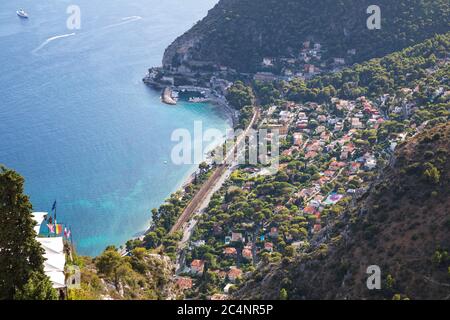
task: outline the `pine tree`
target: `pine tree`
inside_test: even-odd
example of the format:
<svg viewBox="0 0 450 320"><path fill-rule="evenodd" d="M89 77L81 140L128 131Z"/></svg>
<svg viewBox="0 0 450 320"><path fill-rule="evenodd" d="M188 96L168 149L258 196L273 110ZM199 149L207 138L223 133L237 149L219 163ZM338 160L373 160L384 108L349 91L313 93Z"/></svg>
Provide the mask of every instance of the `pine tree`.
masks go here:
<svg viewBox="0 0 450 320"><path fill-rule="evenodd" d="M24 193L24 179L17 173L0 165L0 299L13 299L16 293L23 289L31 277L34 272L44 275L43 270L43 250L40 245L36 240L36 235L33 229L35 225L31 215L32 207L28 197Z"/></svg>
<svg viewBox="0 0 450 320"><path fill-rule="evenodd" d="M38 272L33 272L30 276L26 284L20 289L16 291L14 298L16 300L57 300L58 296L57 291L53 289L52 284L50 280L44 273Z"/></svg>

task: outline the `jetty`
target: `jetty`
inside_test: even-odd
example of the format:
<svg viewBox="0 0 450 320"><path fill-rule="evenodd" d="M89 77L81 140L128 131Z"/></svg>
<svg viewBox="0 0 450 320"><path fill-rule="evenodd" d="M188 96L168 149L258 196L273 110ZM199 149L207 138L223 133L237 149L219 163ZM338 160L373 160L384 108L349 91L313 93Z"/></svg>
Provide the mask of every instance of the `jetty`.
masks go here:
<svg viewBox="0 0 450 320"><path fill-rule="evenodd" d="M165 87L162 94L162 101L167 104L171 105L175 105L177 104L176 100L172 97L172 89L169 87Z"/></svg>

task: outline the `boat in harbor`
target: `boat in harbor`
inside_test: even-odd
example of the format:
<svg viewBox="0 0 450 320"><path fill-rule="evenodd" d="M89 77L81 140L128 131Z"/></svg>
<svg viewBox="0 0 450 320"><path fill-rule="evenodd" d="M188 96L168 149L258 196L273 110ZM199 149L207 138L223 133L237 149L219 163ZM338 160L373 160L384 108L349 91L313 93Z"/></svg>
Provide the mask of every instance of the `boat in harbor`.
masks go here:
<svg viewBox="0 0 450 320"><path fill-rule="evenodd" d="M28 15L23 9L20 9L16 11L17 15L21 18L26 19L28 19L29 16Z"/></svg>
<svg viewBox="0 0 450 320"><path fill-rule="evenodd" d="M191 97L190 99L189 97L189 102L195 103L199 103L208 101L208 99L203 97Z"/></svg>

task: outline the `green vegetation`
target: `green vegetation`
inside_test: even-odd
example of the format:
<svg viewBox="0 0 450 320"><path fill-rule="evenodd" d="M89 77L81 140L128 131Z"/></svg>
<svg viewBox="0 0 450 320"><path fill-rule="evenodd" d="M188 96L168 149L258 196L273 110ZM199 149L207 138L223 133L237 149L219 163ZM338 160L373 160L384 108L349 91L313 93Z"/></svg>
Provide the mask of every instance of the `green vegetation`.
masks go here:
<svg viewBox="0 0 450 320"><path fill-rule="evenodd" d="M68 299L73 300L112 299L131 299L135 300L140 299L167 299L169 293L176 297L176 290L172 282L173 264L167 257L152 254L144 248L137 248L132 250L128 255L123 257L118 253L117 248L110 246L99 256L94 259L85 257L78 261L80 267L82 271L81 278L81 287L70 289Z"/></svg>
<svg viewBox="0 0 450 320"><path fill-rule="evenodd" d="M254 96L251 87L246 86L240 81L236 81L229 89L226 97L231 106L239 110L247 106L252 106L253 104Z"/></svg>
<svg viewBox="0 0 450 320"><path fill-rule="evenodd" d="M56 299L57 295L53 289L47 276L44 275L43 268L43 250L40 245L36 240L36 235L33 229L35 224L31 215L32 211L32 207L28 197L24 193L24 179L17 173L0 165L0 282L0 299Z"/></svg>
<svg viewBox="0 0 450 320"><path fill-rule="evenodd" d="M374 59L351 67L338 72L319 76L307 82L298 79L286 84L283 91L287 92L287 99L294 101L308 101L325 102L335 96L345 99L355 99L361 96L378 97L383 94L394 94L398 90L404 87L419 87L420 91L415 93L415 97L423 103L429 102L428 97L427 86L449 73L449 66L444 67L438 74L433 74L433 69L436 65L436 60L445 58L450 46L450 32L435 37L417 45L389 55L380 59ZM435 110L425 109L422 113L422 117L430 117L429 113ZM439 110L445 114L445 106L440 106Z"/></svg>
<svg viewBox="0 0 450 320"><path fill-rule="evenodd" d="M253 72L260 69L263 57L297 57L304 41L311 40L322 44L326 51L322 57L322 62L337 57L344 57L350 62L361 62L375 57L379 57L415 44L433 36L434 34L448 32L450 8L447 0L400 0L396 1L380 0L376 3L381 8L382 24L381 30L369 30L366 26L366 21L369 16L366 12L367 8L374 3L369 0L354 1L350 0L324 0L320 1L310 0L230 0L220 2L206 17L171 46L176 47L193 39L201 38L200 42L188 53L192 61L211 61L216 64L230 67L242 72ZM183 60L176 55L165 58L175 65ZM355 55L349 55L348 50L355 50Z"/></svg>

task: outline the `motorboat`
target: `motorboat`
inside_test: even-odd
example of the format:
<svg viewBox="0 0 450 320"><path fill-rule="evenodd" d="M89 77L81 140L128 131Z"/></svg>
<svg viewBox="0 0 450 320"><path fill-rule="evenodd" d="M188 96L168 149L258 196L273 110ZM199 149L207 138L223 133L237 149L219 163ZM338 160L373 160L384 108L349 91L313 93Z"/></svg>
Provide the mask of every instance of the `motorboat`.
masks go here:
<svg viewBox="0 0 450 320"><path fill-rule="evenodd" d="M17 15L21 18L28 19L28 15L23 9L19 9L21 10L16 11Z"/></svg>

